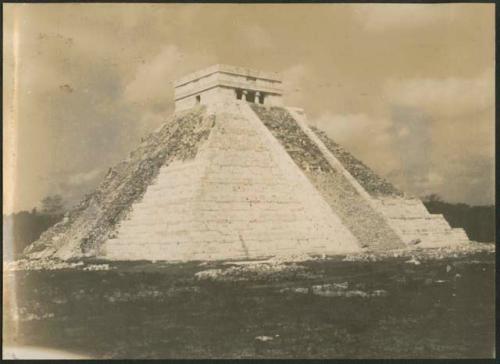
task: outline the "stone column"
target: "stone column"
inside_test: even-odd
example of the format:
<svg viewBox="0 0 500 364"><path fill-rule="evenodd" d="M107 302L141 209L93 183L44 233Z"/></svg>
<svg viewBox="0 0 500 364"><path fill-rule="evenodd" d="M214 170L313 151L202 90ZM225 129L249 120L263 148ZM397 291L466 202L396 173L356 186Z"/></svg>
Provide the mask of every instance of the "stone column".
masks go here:
<svg viewBox="0 0 500 364"><path fill-rule="evenodd" d="M242 90L242 100L247 101L247 97L248 91L246 90Z"/></svg>
<svg viewBox="0 0 500 364"><path fill-rule="evenodd" d="M255 92L255 97L254 102L257 104L259 104L260 98L261 93L258 91Z"/></svg>

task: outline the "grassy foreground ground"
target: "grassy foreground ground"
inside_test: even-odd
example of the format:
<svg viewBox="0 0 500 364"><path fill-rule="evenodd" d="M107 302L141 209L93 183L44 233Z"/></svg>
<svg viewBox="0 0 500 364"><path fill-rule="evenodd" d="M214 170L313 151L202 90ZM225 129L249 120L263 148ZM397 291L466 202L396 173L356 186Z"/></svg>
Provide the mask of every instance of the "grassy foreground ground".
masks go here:
<svg viewBox="0 0 500 364"><path fill-rule="evenodd" d="M390 256L380 259L358 258L353 261L339 258L255 265L230 265L222 263L191 263L173 264L144 262L112 263L108 271L73 269L4 271L4 345L48 347L97 358L486 358L494 356L495 304L494 274L495 256L491 251L428 259L424 257Z"/></svg>

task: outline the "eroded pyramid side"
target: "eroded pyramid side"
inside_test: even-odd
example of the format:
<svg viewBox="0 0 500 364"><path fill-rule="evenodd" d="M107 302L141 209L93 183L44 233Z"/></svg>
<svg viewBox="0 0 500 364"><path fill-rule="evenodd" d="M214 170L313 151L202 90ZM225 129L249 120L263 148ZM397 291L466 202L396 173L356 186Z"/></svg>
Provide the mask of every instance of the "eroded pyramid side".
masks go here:
<svg viewBox="0 0 500 364"><path fill-rule="evenodd" d="M137 149L132 152L128 158L110 169L103 181L94 192L88 195L58 223L42 234L40 238L25 250L25 256L32 258L42 258L55 257L63 259L85 256L94 256L98 254L99 247L113 232L118 223L128 215L131 207L134 202L141 199L147 188L157 176L161 166L172 163L177 160L191 160L197 152L198 147L208 136L212 123L205 116L205 107L198 107L187 112L175 115L160 128L145 139Z"/></svg>
<svg viewBox="0 0 500 364"><path fill-rule="evenodd" d="M315 142L311 131L304 125L294 118L287 109L280 107L274 107L268 108L256 105L251 105L254 111L266 126L285 148L296 164L300 168L331 207L338 215L343 223L356 237L362 246L373 250L402 248L404 244L401 239L389 224L384 215L374 207L366 192L358 186L356 182L341 166L337 166Z"/></svg>

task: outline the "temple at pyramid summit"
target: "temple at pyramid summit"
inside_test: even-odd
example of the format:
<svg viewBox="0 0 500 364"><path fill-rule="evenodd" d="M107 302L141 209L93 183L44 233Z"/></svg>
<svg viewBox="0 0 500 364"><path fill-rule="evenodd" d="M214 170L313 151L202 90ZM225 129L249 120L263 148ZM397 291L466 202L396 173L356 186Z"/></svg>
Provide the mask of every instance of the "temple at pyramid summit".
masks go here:
<svg viewBox="0 0 500 364"><path fill-rule="evenodd" d="M24 252L28 258L67 258L94 257L112 260L164 260L168 261L253 259L284 255L302 254L335 255L363 251L441 247L468 243L469 239L462 229L451 228L442 215L430 214L420 200L403 193L350 154L321 131L309 126L304 110L283 106L282 80L278 74L224 65L216 65L181 78L175 84L175 112L162 126L146 138L127 158L111 168L96 190L87 196L57 224L48 230Z"/></svg>
<svg viewBox="0 0 500 364"><path fill-rule="evenodd" d="M272 72L265 72L224 65L215 65L208 68L186 76L174 83L175 97L175 107L176 111L192 108L198 104L207 105L224 101L230 102L236 100L265 105L282 106L282 82L279 74Z"/></svg>

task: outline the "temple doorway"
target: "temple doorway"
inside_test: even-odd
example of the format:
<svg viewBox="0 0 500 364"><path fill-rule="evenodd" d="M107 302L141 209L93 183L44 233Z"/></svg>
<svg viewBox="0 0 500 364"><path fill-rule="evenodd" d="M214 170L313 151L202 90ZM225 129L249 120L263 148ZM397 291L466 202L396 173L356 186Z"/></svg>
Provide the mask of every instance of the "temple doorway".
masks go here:
<svg viewBox="0 0 500 364"><path fill-rule="evenodd" d="M254 103L255 101L255 92L253 91L248 91L246 97L246 101L249 102L250 102Z"/></svg>

